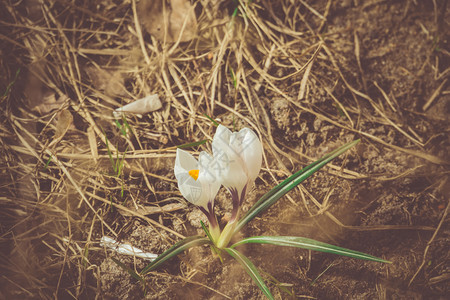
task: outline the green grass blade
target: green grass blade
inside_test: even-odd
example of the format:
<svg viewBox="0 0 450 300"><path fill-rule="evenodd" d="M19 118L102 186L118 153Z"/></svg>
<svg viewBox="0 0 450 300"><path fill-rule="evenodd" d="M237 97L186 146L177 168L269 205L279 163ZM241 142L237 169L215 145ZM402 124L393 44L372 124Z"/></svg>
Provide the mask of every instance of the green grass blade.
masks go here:
<svg viewBox="0 0 450 300"><path fill-rule="evenodd" d="M131 134L134 134L133 131L127 121L125 116L124 114L122 119L123 121L123 126L125 126ZM126 130L124 135L125 137L126 135Z"/></svg>
<svg viewBox="0 0 450 300"><path fill-rule="evenodd" d="M237 80L234 72L232 68L230 66L229 70L230 68L230 74L233 86L234 86L235 89L237 85Z"/></svg>
<svg viewBox="0 0 450 300"><path fill-rule="evenodd" d="M211 244L211 242L208 238L200 236L193 236L184 239L180 241L175 244L170 248L160 255L152 262L148 265L142 270L141 274L145 274L155 269L162 264L171 258L177 255L187 249L197 246L205 244Z"/></svg>
<svg viewBox="0 0 450 300"><path fill-rule="evenodd" d="M288 246L317 251L336 254L338 255L351 257L359 259L367 260L385 263L392 263L388 261L365 253L344 248L325 243L311 239L302 237L288 236L256 236L244 239L232 245L230 248L234 248L240 245L250 243L267 244L271 244L281 246Z"/></svg>
<svg viewBox="0 0 450 300"><path fill-rule="evenodd" d="M236 17L238 12L238 7L236 7L233 12L232 15L232 17Z"/></svg>
<svg viewBox="0 0 450 300"><path fill-rule="evenodd" d="M122 134L122 135L126 137L126 131L123 125L119 123L121 122L117 121L119 120L115 120L115 123L117 127L118 127Z"/></svg>
<svg viewBox="0 0 450 300"><path fill-rule="evenodd" d="M128 146L127 146L124 153L123 154L122 159L121 157L120 161L118 165L117 172L117 177L119 177L123 174L122 173L123 170L125 157L128 149Z"/></svg>
<svg viewBox="0 0 450 300"><path fill-rule="evenodd" d="M18 77L21 70L22 69L18 68L15 74L15 76L13 80L9 83L4 92L2 96L0 97L5 97L10 91L12 87L15 83Z"/></svg>
<svg viewBox="0 0 450 300"><path fill-rule="evenodd" d="M234 249L230 248L226 248L223 250L227 251L228 254L234 258L244 267L246 271L258 286L268 299L274 299L274 298L258 271L254 265L248 258L238 251Z"/></svg>
<svg viewBox="0 0 450 300"><path fill-rule="evenodd" d="M214 125L215 127L216 125L216 127L220 125L218 122L208 115L206 114L202 114L209 119Z"/></svg>
<svg viewBox="0 0 450 300"><path fill-rule="evenodd" d="M44 169L45 171L48 167L52 159L52 156L50 156L46 163L44 167Z"/></svg>
<svg viewBox="0 0 450 300"><path fill-rule="evenodd" d="M280 198L310 176L332 160L352 147L361 141L356 139L356 141L350 142L331 152L320 159L297 172L282 182L260 198L246 214L239 220L235 230L235 233L241 230L244 225L246 224L256 216L276 202Z"/></svg>
<svg viewBox="0 0 450 300"><path fill-rule="evenodd" d="M88 262L89 264L88 259L89 249L89 245L90 244L86 243L83 254L82 259L82 264L84 268L87 268L88 266Z"/></svg>

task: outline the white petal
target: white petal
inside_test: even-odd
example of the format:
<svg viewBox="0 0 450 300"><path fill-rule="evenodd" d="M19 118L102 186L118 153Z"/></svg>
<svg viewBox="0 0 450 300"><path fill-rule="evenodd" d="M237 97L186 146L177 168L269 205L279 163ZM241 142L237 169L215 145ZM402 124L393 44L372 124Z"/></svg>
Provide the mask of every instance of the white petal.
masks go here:
<svg viewBox="0 0 450 300"><path fill-rule="evenodd" d="M247 181L247 176L244 167L246 166L239 155L239 147L232 141L236 141L236 133L232 133L225 127L220 124L213 139L212 145L214 157L220 166L219 170L222 180L222 184L228 188L236 188L240 193Z"/></svg>
<svg viewBox="0 0 450 300"><path fill-rule="evenodd" d="M178 187L181 193L185 199L194 204L200 206L207 208L208 200L206 196L203 184L199 181L194 179L190 176L188 172L183 173L179 173L176 176L178 183Z"/></svg>
<svg viewBox="0 0 450 300"><path fill-rule="evenodd" d="M217 171L219 167L216 160L211 156L205 152L201 152L199 158L199 176L197 180L202 183L204 196L208 201L212 201L215 197L222 183L220 175Z"/></svg>
<svg viewBox="0 0 450 300"><path fill-rule="evenodd" d="M231 136L232 136L232 132L229 129L222 125L219 125L213 138L213 143L212 141L213 149L215 144L216 146L217 144L218 148L222 148L219 146L225 145L229 145Z"/></svg>
<svg viewBox="0 0 450 300"><path fill-rule="evenodd" d="M219 183L219 185L221 180L220 177L220 166L217 161L217 160L207 153L203 151L202 151L199 156L198 166L199 172L199 180L206 183Z"/></svg>
<svg viewBox="0 0 450 300"><path fill-rule="evenodd" d="M179 168L183 169L187 172L193 169L198 169L198 163L196 159L189 153L186 151L182 150L178 148L176 153L175 168ZM175 173L177 173L176 170Z"/></svg>
<svg viewBox="0 0 450 300"><path fill-rule="evenodd" d="M253 182L258 175L261 167L262 159L262 146L257 136L252 130L245 128L238 132L233 133L223 126L219 125L212 144L214 156L221 164L223 172L222 181L225 186L229 188L236 188L239 193L248 182Z"/></svg>
<svg viewBox="0 0 450 300"><path fill-rule="evenodd" d="M196 204L199 202L201 194L202 188L201 183L197 181L189 175L189 171L194 169L198 169L198 164L194 157L186 151L179 149L177 149L174 171L176 179L177 179L178 187L182 195L190 202Z"/></svg>
<svg viewBox="0 0 450 300"><path fill-rule="evenodd" d="M248 178L249 176L249 181L253 182L259 174L261 168L262 162L262 145L258 137L254 132L247 128L245 128L240 131L240 133L243 132L244 136L242 143L242 152L241 156L246 166L247 172Z"/></svg>
<svg viewBox="0 0 450 300"><path fill-rule="evenodd" d="M200 153L199 162L197 162L193 156L187 152L177 148L177 152L174 169L179 189L183 196L190 202L194 204L208 209L208 202L213 201L220 187L221 183L219 178L209 171L209 165L213 163L213 158L205 152ZM199 170L199 176L196 180L190 176L189 171L191 170Z"/></svg>
<svg viewBox="0 0 450 300"><path fill-rule="evenodd" d="M220 124L219 125L216 131L214 138L219 138L219 137L223 140L228 142L232 134L232 132L226 127Z"/></svg>

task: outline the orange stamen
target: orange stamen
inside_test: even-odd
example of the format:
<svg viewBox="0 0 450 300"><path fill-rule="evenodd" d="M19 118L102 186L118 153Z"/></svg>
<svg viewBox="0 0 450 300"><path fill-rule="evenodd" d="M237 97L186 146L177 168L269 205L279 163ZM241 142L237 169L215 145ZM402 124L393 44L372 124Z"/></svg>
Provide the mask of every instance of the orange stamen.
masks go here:
<svg viewBox="0 0 450 300"><path fill-rule="evenodd" d="M188 172L191 177L195 180L197 180L199 175L199 170L192 169L194 170L191 170Z"/></svg>

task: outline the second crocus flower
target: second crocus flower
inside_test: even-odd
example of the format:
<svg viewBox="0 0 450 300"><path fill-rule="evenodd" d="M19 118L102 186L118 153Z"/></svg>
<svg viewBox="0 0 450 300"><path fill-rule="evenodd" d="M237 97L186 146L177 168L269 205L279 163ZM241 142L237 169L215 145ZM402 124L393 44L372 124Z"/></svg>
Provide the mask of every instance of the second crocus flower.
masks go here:
<svg viewBox="0 0 450 300"><path fill-rule="evenodd" d="M233 236L240 207L245 198L247 191L250 189L259 173L262 162L262 146L260 140L253 131L248 128L244 128L237 132L233 133L224 126L219 125L213 139L212 146L214 157L220 166L222 184L228 189L232 197L233 207L231 218L221 233L217 241L216 246L221 249L227 246Z"/></svg>
<svg viewBox="0 0 450 300"><path fill-rule="evenodd" d="M238 132L233 133L224 126L219 125L213 139L212 146L214 157L220 165L219 169L221 173L222 183L230 192L232 196L233 205L233 209L231 221L234 221L238 214L238 210L244 199L247 192L253 184L260 171L262 162L262 146L258 137L253 131L248 128L244 128Z"/></svg>

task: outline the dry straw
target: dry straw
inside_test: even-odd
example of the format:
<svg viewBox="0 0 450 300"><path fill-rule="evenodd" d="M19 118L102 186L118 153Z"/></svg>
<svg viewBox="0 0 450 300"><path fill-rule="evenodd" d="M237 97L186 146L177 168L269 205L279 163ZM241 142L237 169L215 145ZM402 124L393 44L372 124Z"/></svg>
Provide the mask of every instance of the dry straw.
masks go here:
<svg viewBox="0 0 450 300"><path fill-rule="evenodd" d="M352 82L345 71L348 67L329 44L338 37L331 33L322 32L332 1L322 8L310 5L305 1L276 1L276 10L269 1L241 1L234 12L224 1L193 1L198 27L195 37L187 42L164 43L142 29L135 1L37 1L22 1L17 7L12 0L0 3L0 90L1 214L1 286L8 286L14 295L36 298L93 298L100 295L99 257L91 253L103 253L97 241L106 233L120 239L135 219L152 228L165 248L186 233L171 226L175 211L186 210L186 206L177 206L177 210L164 210L165 206L184 202L175 188L171 168L175 155L174 146L210 138L215 129L207 115L231 127L251 127L264 143L263 180L277 183L299 165L305 165L321 154L302 143L284 144L277 136L270 110L273 101L280 99L286 102L291 113L301 118L303 113L308 113L345 135L358 136L381 151L394 151L419 159L422 163L445 164L445 160L425 151L426 137L422 137L396 118L396 103L380 85L373 83L383 96L375 100ZM358 230L390 230L394 227L364 228L346 225L329 211L333 203L318 200L303 186L297 195L303 202L288 198L291 206L304 206L306 215L323 214L340 227ZM129 116L115 124L114 109L150 94L158 94L162 103L161 108L140 118ZM408 148L369 131L365 123L385 126L412 143ZM358 173L336 163L324 170L340 178L368 178L367 174ZM323 108L314 101L323 90L337 109ZM214 290L187 277L159 274L172 280L189 282ZM68 112L74 119L63 123L59 129L57 119ZM398 176L407 176L422 169L412 167ZM425 111L437 97L433 94L424 105ZM120 173L112 170L117 161L121 164ZM337 84L349 99L336 92ZM146 205L157 208L147 215ZM379 180L390 180L389 175L382 174ZM363 104L371 113L360 112ZM424 225L418 230L432 230ZM441 84L434 93L442 92ZM198 149L210 147L206 143Z"/></svg>

